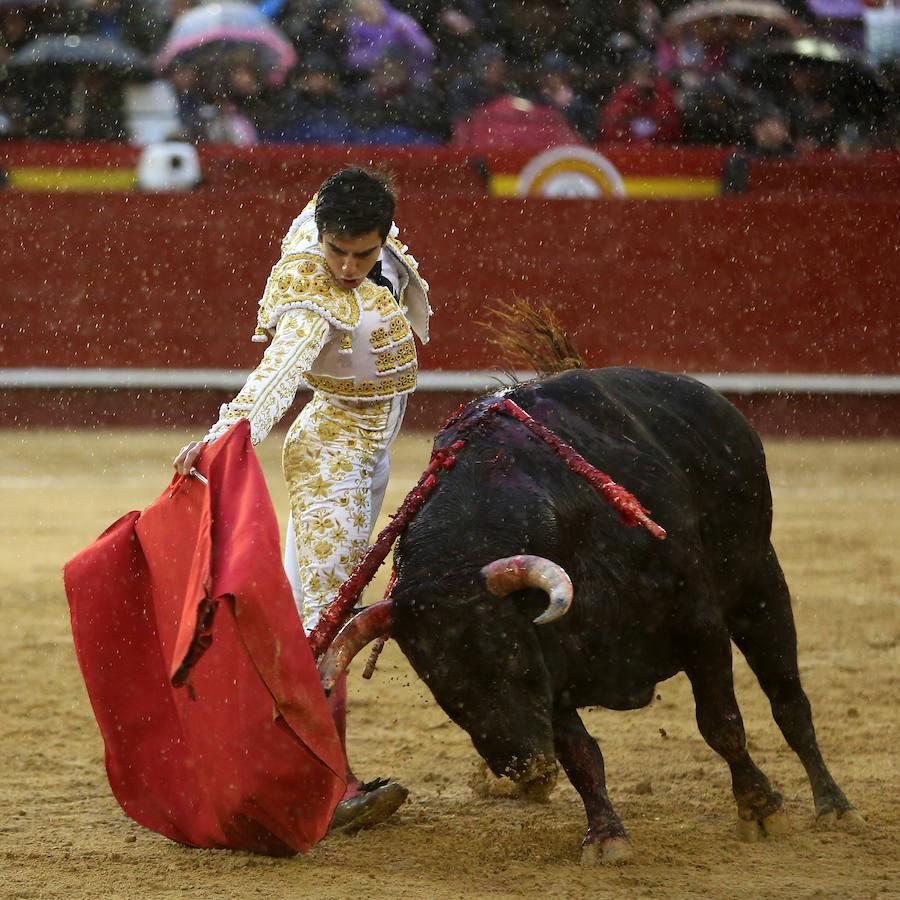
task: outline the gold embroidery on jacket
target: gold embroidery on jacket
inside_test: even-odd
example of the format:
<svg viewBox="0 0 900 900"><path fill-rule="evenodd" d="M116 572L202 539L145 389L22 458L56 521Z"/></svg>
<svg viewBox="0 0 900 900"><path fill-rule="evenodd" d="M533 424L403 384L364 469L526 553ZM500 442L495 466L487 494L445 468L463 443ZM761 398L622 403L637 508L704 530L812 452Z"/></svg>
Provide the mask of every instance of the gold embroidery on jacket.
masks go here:
<svg viewBox="0 0 900 900"><path fill-rule="evenodd" d="M415 390L417 367L413 363L408 369L395 375L376 380L364 380L357 382L352 378L340 378L324 375L316 375L309 373L304 377L313 389L334 396L361 400L376 399L384 399Z"/></svg>
<svg viewBox="0 0 900 900"><path fill-rule="evenodd" d="M415 347L412 339L398 345L393 350L388 349L376 356L376 370L381 375L396 371L416 361Z"/></svg>
<svg viewBox="0 0 900 900"><path fill-rule="evenodd" d="M386 325L377 327L373 330L370 336L370 343L374 351L378 352L392 345L402 342L411 335L411 330L408 322L401 312L395 301L392 301L393 307L384 318Z"/></svg>
<svg viewBox="0 0 900 900"><path fill-rule="evenodd" d="M392 341L396 343L410 335L410 328L406 319L402 316L396 316L390 320L388 330Z"/></svg>
<svg viewBox="0 0 900 900"><path fill-rule="evenodd" d="M388 346L390 342L390 336L386 329L378 327L373 330L370 336L370 343L373 349L377 350L382 349Z"/></svg>
<svg viewBox="0 0 900 900"><path fill-rule="evenodd" d="M258 316L258 326L254 335L255 340L265 340L275 327L281 315L291 309L309 309L316 312L337 328L349 332L359 323L360 305L354 292L341 289L335 282L323 257L315 253L307 251L287 254L272 268L260 305Z"/></svg>

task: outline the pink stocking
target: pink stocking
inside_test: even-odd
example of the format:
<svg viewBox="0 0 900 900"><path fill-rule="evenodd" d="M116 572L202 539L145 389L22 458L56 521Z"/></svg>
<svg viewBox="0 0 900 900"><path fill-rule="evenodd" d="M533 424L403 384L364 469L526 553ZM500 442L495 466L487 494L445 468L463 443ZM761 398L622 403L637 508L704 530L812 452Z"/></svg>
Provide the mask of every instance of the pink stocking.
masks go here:
<svg viewBox="0 0 900 900"><path fill-rule="evenodd" d="M346 754L347 687L347 679L345 674L335 684L329 696L329 704L339 737ZM347 799L359 793L359 781L353 773L348 760L346 773L347 787L344 799Z"/></svg>

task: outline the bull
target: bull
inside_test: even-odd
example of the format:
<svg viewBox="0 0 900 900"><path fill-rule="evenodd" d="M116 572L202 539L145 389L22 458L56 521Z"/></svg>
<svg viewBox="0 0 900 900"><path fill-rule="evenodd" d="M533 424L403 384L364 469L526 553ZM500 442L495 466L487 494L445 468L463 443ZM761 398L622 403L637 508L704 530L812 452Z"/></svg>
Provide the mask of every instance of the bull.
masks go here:
<svg viewBox="0 0 900 900"><path fill-rule="evenodd" d="M436 437L435 449L450 447L465 432L466 446L395 548L396 583L389 600L365 609L344 628L322 663L326 679L335 679L356 651L375 638L391 635L446 714L466 731L493 775L512 778L524 797L545 798L555 782L559 762L584 803L588 823L581 860L611 862L631 856L629 837L607 794L602 753L577 712L588 705L628 711L651 703L657 683L684 671L692 685L699 731L730 768L740 837L749 840L790 830L781 797L750 756L732 678L732 640L741 650L769 700L775 721L807 771L817 815L856 824L862 821L829 772L817 743L810 706L798 673L796 634L788 589L771 540L772 504L763 448L753 428L724 397L690 377L637 369L612 368L597 370L574 369L477 400ZM669 534L662 542L641 528L626 529L604 499L516 420L487 412L505 395L639 498Z"/></svg>

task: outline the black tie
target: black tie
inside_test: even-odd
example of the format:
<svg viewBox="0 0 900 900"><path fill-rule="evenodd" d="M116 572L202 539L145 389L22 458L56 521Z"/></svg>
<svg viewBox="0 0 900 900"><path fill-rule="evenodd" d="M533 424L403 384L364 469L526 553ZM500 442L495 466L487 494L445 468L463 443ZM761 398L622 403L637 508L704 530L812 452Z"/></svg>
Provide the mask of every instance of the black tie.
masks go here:
<svg viewBox="0 0 900 900"><path fill-rule="evenodd" d="M380 260L375 263L367 277L379 286L386 287L396 299L394 288L390 280L382 274L382 266Z"/></svg>

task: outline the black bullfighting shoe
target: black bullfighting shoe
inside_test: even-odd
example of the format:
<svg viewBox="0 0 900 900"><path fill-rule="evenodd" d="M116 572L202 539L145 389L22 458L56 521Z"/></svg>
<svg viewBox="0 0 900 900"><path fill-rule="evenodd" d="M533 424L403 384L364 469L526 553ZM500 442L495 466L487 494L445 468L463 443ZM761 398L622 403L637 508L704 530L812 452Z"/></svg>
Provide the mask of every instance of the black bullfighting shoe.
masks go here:
<svg viewBox="0 0 900 900"><path fill-rule="evenodd" d="M369 782L360 784L356 794L340 802L336 808L329 831L334 832L340 831L346 833L377 825L392 815L408 798L408 790L400 784L383 779L376 779Z"/></svg>

